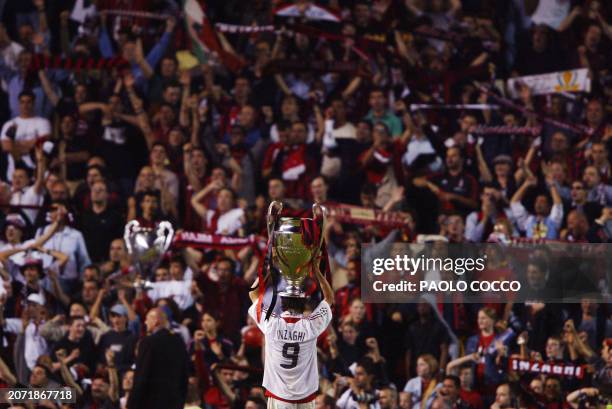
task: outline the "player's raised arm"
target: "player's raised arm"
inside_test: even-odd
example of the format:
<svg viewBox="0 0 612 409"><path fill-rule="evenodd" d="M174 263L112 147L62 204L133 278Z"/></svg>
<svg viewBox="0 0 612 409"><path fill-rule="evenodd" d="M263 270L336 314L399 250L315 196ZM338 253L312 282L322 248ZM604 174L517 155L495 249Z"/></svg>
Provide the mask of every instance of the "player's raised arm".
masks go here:
<svg viewBox="0 0 612 409"><path fill-rule="evenodd" d="M261 290L259 287L259 277L257 277L252 285L252 288L255 288L255 290L249 291L249 297L252 303L256 302L258 300L259 294L259 293Z"/></svg>
<svg viewBox="0 0 612 409"><path fill-rule="evenodd" d="M319 281L324 298L327 303L331 306L334 300L334 294L331 286L323 274L321 273L319 265L320 265L320 257L313 263L313 267L318 281Z"/></svg>

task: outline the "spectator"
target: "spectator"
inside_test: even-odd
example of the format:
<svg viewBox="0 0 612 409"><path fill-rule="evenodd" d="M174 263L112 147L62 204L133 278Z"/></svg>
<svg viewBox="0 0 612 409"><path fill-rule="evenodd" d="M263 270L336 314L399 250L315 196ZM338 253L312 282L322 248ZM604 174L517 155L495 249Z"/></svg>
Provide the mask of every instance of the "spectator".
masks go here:
<svg viewBox="0 0 612 409"><path fill-rule="evenodd" d="M355 299L359 299L361 295L360 280L361 275L360 272L360 262L354 259L348 261L347 266L347 284L336 291L334 304L337 311L337 315L344 318L349 312L350 306Z"/></svg>
<svg viewBox="0 0 612 409"><path fill-rule="evenodd" d="M233 351L233 345L230 340L219 335L218 330L220 323L219 319L211 312L205 312L202 316L201 329L196 331L194 342L203 344L202 345L203 356L206 364L209 366L223 361L232 355Z"/></svg>
<svg viewBox="0 0 612 409"><path fill-rule="evenodd" d="M380 403L372 398L380 393L373 388L373 372L371 368L371 365L367 360L358 364L355 369L355 373L353 383L353 387L346 390L336 401L336 406L341 409L355 409L359 407L359 401L363 401L369 409L377 409L380 407Z"/></svg>
<svg viewBox="0 0 612 409"><path fill-rule="evenodd" d="M44 248L54 251L58 251L68 256L68 262L61 272L60 277L62 284L68 291L77 284L83 268L91 263L82 233L78 230L73 228L68 225L70 216L66 214L66 209L63 203L53 203L49 212L50 222L58 222L58 231L50 240L45 243ZM52 227L48 225L44 228L40 228L37 233L37 237L40 237Z"/></svg>
<svg viewBox="0 0 612 409"><path fill-rule="evenodd" d="M128 408L158 408L179 409L183 407L187 388L187 355L182 341L168 330L168 320L165 314L160 308L149 310L145 323L149 336L139 345L133 384L128 401ZM167 389L162 389L163 384Z"/></svg>
<svg viewBox="0 0 612 409"><path fill-rule="evenodd" d="M402 132L402 125L400 120L391 111L387 110L386 103L386 99L383 91L379 89L370 91L369 100L370 111L364 118L374 124L378 122L383 122L389 131L391 137L399 137Z"/></svg>
<svg viewBox="0 0 612 409"><path fill-rule="evenodd" d="M397 186L398 182L394 170L394 164L396 159L400 157L403 150L401 147L403 145L402 141L393 141L389 128L383 123L378 123L373 126L373 142L371 147L360 155L359 159L359 163L365 173L367 182L377 187L376 198L376 205L381 208L389 199L392 189Z"/></svg>
<svg viewBox="0 0 612 409"><path fill-rule="evenodd" d="M99 181L92 184L91 195L91 200L92 206L91 210L86 210L83 215L80 224L80 229L83 235L87 248L88 253L91 257L92 261L99 262L105 259L107 250L113 240L121 236L123 232L123 217L116 210L109 207L108 198L108 191L107 184L103 181Z"/></svg>
<svg viewBox="0 0 612 409"><path fill-rule="evenodd" d="M498 409L504 407L514 407L514 397L511 389L509 384L505 383L498 386L496 390L494 403L491 405L491 409Z"/></svg>
<svg viewBox="0 0 612 409"><path fill-rule="evenodd" d="M524 232L528 238L541 238L554 239L558 237L563 215L562 201L555 184L549 185L550 193L552 197L553 205L550 205L549 199L546 195L540 194L536 197L534 204L534 214L532 215L527 212L521 201L527 190L536 185L536 180L527 178L511 199L511 207L513 215L516 219L520 230Z"/></svg>
<svg viewBox="0 0 612 409"><path fill-rule="evenodd" d="M487 396L493 393L492 388L502 376L497 369L497 359L498 354L511 339L511 332L505 332L500 334L496 333L495 325L497 318L495 311L489 308L485 307L478 310L477 324L479 333L470 337L466 345L466 355L475 354L472 359L476 362L475 369L475 384L482 390L485 402Z"/></svg>
<svg viewBox="0 0 612 409"><path fill-rule="evenodd" d="M430 355L434 357L436 361L436 367L440 361L445 366L448 358L448 335L446 330L438 320L430 304L424 301L417 304L417 319L409 325L406 337L409 351L406 360L406 369L408 373L413 373L418 364L417 360L413 361L411 360L425 355ZM436 372L432 371L432 376Z"/></svg>
<svg viewBox="0 0 612 409"><path fill-rule="evenodd" d="M4 124L0 133L0 139L2 143L2 150L7 156L8 161L6 173L6 179L11 180L15 166L21 163L29 169L35 168L35 164L31 159L30 154L36 143L49 137L51 133L51 129L49 121L45 118L41 117L35 115L34 107L35 97L33 93L25 91L19 94L19 112L13 120Z"/></svg>
<svg viewBox="0 0 612 409"><path fill-rule="evenodd" d="M224 334L235 337L236 332L242 327L245 317L242 313L247 311L248 307L247 288L246 283L240 278L233 275L236 265L233 260L226 258L222 258L215 263L214 272L219 279L215 282L209 277L212 272L200 275L196 281L199 289L204 297L206 309L217 313L221 322L220 327ZM234 342L236 339L229 338Z"/></svg>
<svg viewBox="0 0 612 409"><path fill-rule="evenodd" d="M609 206L612 202L612 190L609 185L604 184L601 179L599 172L594 166L589 166L584 169L583 176L583 182L585 183L587 190L587 201L596 203L602 206Z"/></svg>
<svg viewBox="0 0 612 409"><path fill-rule="evenodd" d="M44 320L44 312L45 300L40 294L32 293L26 297L26 308L24 314L25 319L11 318L6 319L2 316L2 327L5 332L22 336L23 348L16 357L16 362L17 378L25 383L25 379L27 379L29 371L34 370L38 358L46 352L48 346L46 341L36 329ZM0 308L4 314L4 304L2 304Z"/></svg>
<svg viewBox="0 0 612 409"><path fill-rule="evenodd" d="M63 350L68 358L67 365L71 366L79 364L83 364L86 368L88 374L93 374L95 370L96 352L94 341L92 335L87 329L84 317L75 317L70 320L68 331L64 337L54 346L53 351Z"/></svg>
<svg viewBox="0 0 612 409"><path fill-rule="evenodd" d="M245 221L243 209L236 207L236 197L234 192L230 189L221 187L219 183L213 184L211 183L208 187L202 190L192 198L192 205L196 211L204 221L205 230L211 233L226 235L235 235L241 228ZM199 201L213 189L218 189L216 196L217 208L212 210L201 204Z"/></svg>
<svg viewBox="0 0 612 409"><path fill-rule="evenodd" d="M428 408L433 404L435 397L435 393L442 386L437 382L438 361L430 354L419 355L416 361L416 377L409 380L403 390L409 394L408 398L412 406L416 406Z"/></svg>
<svg viewBox="0 0 612 409"><path fill-rule="evenodd" d="M36 169L36 177L33 184L29 185L30 174L31 170L25 166L17 166L13 172L12 191L10 203L18 206L23 205L35 208L42 205L43 201L44 184L44 174L46 170L45 160L42 147L35 148L37 168ZM30 224L34 223L38 213L37 209L26 209L24 212L28 218Z"/></svg>
<svg viewBox="0 0 612 409"><path fill-rule="evenodd" d="M478 190L478 186L474 177L464 171L464 160L463 156L458 148L448 148L446 155L446 165L447 169L444 174L434 177L430 180L426 180L421 178L417 178L412 182L418 187L427 188L439 199L440 207L443 212L456 211L464 214L476 208L477 204Z"/></svg>
<svg viewBox="0 0 612 409"><path fill-rule="evenodd" d="M307 130L304 123L299 121L292 124L290 134L287 145L278 155L274 163L273 175L281 177L285 184L288 196L306 200L308 195L308 187L318 170L318 153L319 147L316 142L311 143L307 143Z"/></svg>
<svg viewBox="0 0 612 409"><path fill-rule="evenodd" d="M569 214L570 211L575 210L586 216L586 217L590 226L601 213L602 207L599 203L587 200L587 192L585 183L580 180L574 180L571 185L571 203L567 205L564 214Z"/></svg>
<svg viewBox="0 0 612 409"><path fill-rule="evenodd" d="M104 363L106 358L105 353L110 349L114 354L114 366L115 364L120 375L130 368L134 361L134 355L137 337L139 334L139 327L137 324L135 312L128 309L125 305L127 302L123 297L123 302L119 304L115 304L110 310L110 314L111 330L102 335L97 346L99 352L98 361ZM128 318L132 314L132 319Z"/></svg>
<svg viewBox="0 0 612 409"><path fill-rule="evenodd" d="M444 378L439 389L436 394L437 395L436 399L442 404L448 405L452 408L469 408L469 405L460 398L460 381L458 377L452 375L448 375L444 377Z"/></svg>

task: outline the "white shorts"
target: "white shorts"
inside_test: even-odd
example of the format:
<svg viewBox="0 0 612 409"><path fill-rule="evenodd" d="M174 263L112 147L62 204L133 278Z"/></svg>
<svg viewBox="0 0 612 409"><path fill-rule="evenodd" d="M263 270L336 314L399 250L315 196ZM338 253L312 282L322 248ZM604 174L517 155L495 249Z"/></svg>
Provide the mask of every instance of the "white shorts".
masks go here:
<svg viewBox="0 0 612 409"><path fill-rule="evenodd" d="M314 398L312 401L305 403L291 403L278 400L272 397L267 397L267 409L313 409L316 407Z"/></svg>

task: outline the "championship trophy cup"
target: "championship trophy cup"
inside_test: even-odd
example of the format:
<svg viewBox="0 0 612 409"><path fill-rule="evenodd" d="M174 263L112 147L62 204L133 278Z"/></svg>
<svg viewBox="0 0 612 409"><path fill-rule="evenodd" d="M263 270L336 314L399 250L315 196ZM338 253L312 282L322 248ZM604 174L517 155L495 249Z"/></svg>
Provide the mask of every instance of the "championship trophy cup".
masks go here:
<svg viewBox="0 0 612 409"><path fill-rule="evenodd" d="M272 250L272 266L288 284L280 294L282 298L305 298L302 288L303 282L309 274L309 267L319 254L323 243L323 228L327 209L317 203L312 206L313 218L279 217L283 207L282 202L274 201L269 206L267 218L268 235Z"/></svg>
<svg viewBox="0 0 612 409"><path fill-rule="evenodd" d="M136 281L135 286L140 287L146 287L148 282L146 281L160 262L164 254L171 245L174 233L174 230L170 222L161 220L155 228L143 227L137 220L132 220L126 224L124 231L124 239L128 253L139 277Z"/></svg>

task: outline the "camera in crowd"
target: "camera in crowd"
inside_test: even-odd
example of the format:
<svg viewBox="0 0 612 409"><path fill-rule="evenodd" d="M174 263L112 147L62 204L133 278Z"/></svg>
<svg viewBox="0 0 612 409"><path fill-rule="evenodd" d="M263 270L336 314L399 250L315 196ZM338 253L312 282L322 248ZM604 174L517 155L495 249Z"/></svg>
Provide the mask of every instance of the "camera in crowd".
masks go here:
<svg viewBox="0 0 612 409"><path fill-rule="evenodd" d="M353 392L351 395L354 400L358 403L372 404L378 401L379 397L377 393L364 392L357 394Z"/></svg>
<svg viewBox="0 0 612 409"><path fill-rule="evenodd" d="M578 409L588 408L601 407L606 407L610 401L605 397L599 394L594 396L586 393L580 393L578 400Z"/></svg>

